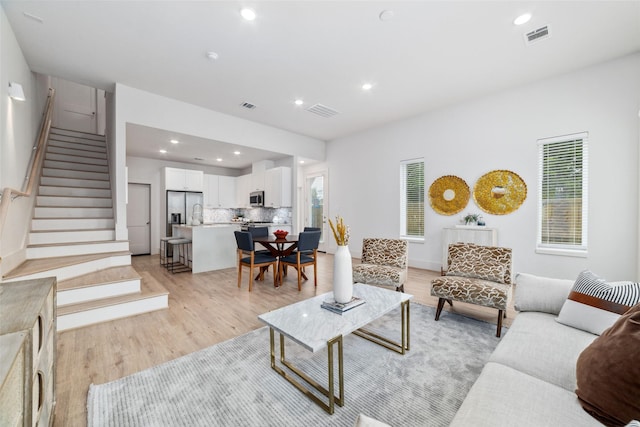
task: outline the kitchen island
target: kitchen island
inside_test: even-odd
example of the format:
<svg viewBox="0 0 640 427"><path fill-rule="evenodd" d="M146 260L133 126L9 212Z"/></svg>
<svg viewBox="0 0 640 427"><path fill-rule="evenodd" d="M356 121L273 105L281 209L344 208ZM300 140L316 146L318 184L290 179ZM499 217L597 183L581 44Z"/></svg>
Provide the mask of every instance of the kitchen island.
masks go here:
<svg viewBox="0 0 640 427"><path fill-rule="evenodd" d="M227 223L223 224L199 225L198 226L182 225L173 225L173 237L189 238L192 242L192 251L191 255L192 263L192 272L197 273L228 268L235 267L237 262L237 245L235 240L234 231L240 230L240 224L231 224Z"/></svg>

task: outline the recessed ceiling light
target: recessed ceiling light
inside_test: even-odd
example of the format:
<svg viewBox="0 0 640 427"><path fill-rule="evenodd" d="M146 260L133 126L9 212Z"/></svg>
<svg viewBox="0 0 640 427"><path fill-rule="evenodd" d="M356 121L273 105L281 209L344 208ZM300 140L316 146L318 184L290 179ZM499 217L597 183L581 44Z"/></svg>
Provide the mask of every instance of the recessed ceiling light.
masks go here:
<svg viewBox="0 0 640 427"><path fill-rule="evenodd" d="M234 151L233 154L235 155L239 155L242 153L239 151Z"/></svg>
<svg viewBox="0 0 640 427"><path fill-rule="evenodd" d="M221 162L224 160L221 158L216 158L216 161Z"/></svg>
<svg viewBox="0 0 640 427"><path fill-rule="evenodd" d="M300 160L299 162L300 164L304 164L306 162L304 160Z"/></svg>
<svg viewBox="0 0 640 427"><path fill-rule="evenodd" d="M242 9L241 9L240 13L243 18L248 21L252 21L255 20L256 16L256 14L254 10L249 8L244 8Z"/></svg>
<svg viewBox="0 0 640 427"><path fill-rule="evenodd" d="M371 88L372 90L373 85L370 83L366 83L362 85L362 89L366 91L370 90Z"/></svg>
<svg viewBox="0 0 640 427"><path fill-rule="evenodd" d="M526 23L531 19L532 15L528 13L518 16L514 21L513 20L514 25L522 25Z"/></svg>
<svg viewBox="0 0 640 427"><path fill-rule="evenodd" d="M300 106L304 104L304 101L301 99L297 99L294 101L295 105L296 105Z"/></svg>
<svg viewBox="0 0 640 427"><path fill-rule="evenodd" d="M210 51L205 55L211 60L217 60L219 56L216 52Z"/></svg>
<svg viewBox="0 0 640 427"><path fill-rule="evenodd" d="M173 144L178 144L179 142L179 141L175 139L171 139L170 142Z"/></svg>
<svg viewBox="0 0 640 427"><path fill-rule="evenodd" d="M163 154L166 154L167 152L168 151L164 149L160 149L159 152Z"/></svg>

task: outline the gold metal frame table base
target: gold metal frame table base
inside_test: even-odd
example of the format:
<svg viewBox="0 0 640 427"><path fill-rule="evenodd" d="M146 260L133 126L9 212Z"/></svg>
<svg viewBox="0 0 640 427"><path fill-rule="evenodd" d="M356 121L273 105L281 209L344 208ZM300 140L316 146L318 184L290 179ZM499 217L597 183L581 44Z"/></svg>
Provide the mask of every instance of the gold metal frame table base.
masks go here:
<svg viewBox="0 0 640 427"><path fill-rule="evenodd" d="M339 335L327 341L328 373L328 388L324 387L286 359L285 354L284 334L280 333L280 363L294 374L327 398L329 402L325 402L292 375L276 364L275 338L275 330L270 326L270 355L271 367L280 375L310 399L330 414L334 413L335 405L344 406L344 373L343 350L343 336ZM410 349L410 299L400 303L401 315L401 342L396 342L362 328L352 332L354 334L402 355ZM334 345L337 345L338 359L338 396L335 395L334 372Z"/></svg>

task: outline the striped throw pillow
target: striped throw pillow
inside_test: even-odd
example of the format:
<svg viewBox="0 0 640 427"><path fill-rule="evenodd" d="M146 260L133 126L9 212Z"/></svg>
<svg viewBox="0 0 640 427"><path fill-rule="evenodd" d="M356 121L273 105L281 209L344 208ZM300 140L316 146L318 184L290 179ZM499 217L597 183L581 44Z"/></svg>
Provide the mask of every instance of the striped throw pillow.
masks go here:
<svg viewBox="0 0 640 427"><path fill-rule="evenodd" d="M640 302L640 284L626 281L620 282L608 282L589 271L583 271L579 275L556 320L560 323L595 334L599 335L615 323L617 319L631 307Z"/></svg>

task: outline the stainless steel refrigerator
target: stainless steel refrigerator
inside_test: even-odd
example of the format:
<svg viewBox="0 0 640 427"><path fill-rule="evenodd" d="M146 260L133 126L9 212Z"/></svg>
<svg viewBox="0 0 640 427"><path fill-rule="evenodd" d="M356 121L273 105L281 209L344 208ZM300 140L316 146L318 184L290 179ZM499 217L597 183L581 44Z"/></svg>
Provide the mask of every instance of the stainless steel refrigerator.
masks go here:
<svg viewBox="0 0 640 427"><path fill-rule="evenodd" d="M166 209L167 231L166 236L172 236L172 228L174 224L191 224L192 216L194 212L194 207L196 207L195 211L201 213L203 204L203 192L178 191L168 190L166 192ZM200 223L203 218L199 218Z"/></svg>

